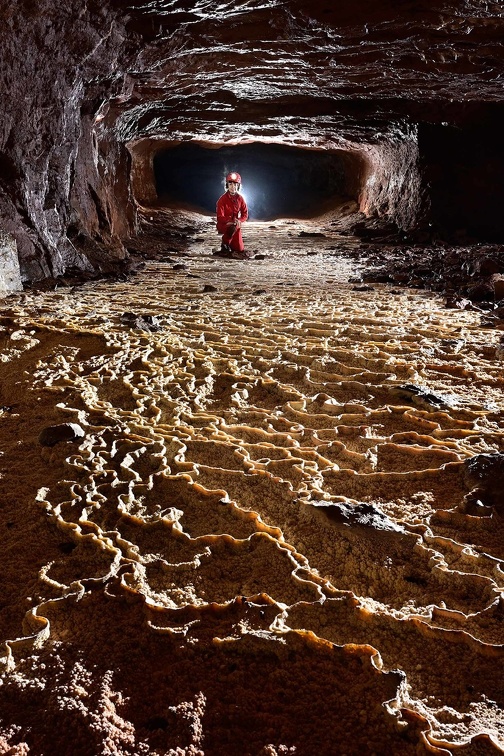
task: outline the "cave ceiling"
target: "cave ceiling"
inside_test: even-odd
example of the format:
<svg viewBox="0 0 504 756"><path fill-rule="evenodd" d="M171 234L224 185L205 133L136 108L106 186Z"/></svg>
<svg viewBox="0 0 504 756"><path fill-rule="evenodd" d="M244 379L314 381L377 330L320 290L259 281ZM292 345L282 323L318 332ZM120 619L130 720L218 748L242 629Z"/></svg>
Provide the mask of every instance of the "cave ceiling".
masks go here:
<svg viewBox="0 0 504 756"><path fill-rule="evenodd" d="M154 2L133 7L129 28L140 31L146 43L127 82L128 91L105 106L121 141L146 137L222 141L264 140L287 142L304 146L327 146L392 138L397 128L402 133L406 123L425 119L453 121L471 117L475 104L501 102L504 73L504 18L500 4L480 2L348 2L283 2L261 0L244 2Z"/></svg>

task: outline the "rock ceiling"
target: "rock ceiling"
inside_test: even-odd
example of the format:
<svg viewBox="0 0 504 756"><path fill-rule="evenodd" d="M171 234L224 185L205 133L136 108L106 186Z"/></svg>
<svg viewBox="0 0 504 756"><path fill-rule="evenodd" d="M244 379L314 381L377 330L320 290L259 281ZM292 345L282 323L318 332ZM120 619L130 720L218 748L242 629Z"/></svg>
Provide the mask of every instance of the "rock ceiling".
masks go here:
<svg viewBox="0 0 504 756"><path fill-rule="evenodd" d="M502 34L504 25L499 5L476 2L394 2L384 3L258 2L216 4L204 2L194 4L191 11L182 11L179 3L153 3L142 9L159 33L138 59L143 69L133 75L133 95L117 107L123 112L117 123L119 138L170 134L172 138L200 137L218 139L273 138L302 144L330 144L342 140L383 139L390 131L393 118L408 115L414 120L423 117L426 102L437 112L450 113L450 103L497 102L502 98L503 64Z"/></svg>

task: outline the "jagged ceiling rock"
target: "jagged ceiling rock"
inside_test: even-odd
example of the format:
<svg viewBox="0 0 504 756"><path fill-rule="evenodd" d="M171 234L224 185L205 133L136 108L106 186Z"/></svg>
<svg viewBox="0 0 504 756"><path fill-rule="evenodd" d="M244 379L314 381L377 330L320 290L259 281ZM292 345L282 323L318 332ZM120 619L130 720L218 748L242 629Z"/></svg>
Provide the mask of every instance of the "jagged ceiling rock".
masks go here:
<svg viewBox="0 0 504 756"><path fill-rule="evenodd" d="M159 150L191 139L211 147L256 142L352 153L362 168L358 202L363 213L383 217L410 231L430 215L438 225L458 228L475 203L482 217L477 233L504 237L503 223L487 205L504 164L504 153L495 137L503 123L504 25L501 3L477 0L371 1L248 0L244 2L161 0L127 6L115 0L58 3L48 0L36 4L15 0L2 10L2 64L0 73L3 113L0 135L0 227L17 239L23 278L31 280L74 268L107 271L127 255L121 240L135 234L137 202L130 176L143 186L144 195L156 196L151 162ZM471 183L464 175L463 161L470 150L478 189L460 209L460 196ZM455 172L461 189L451 202L445 202L448 172Z"/></svg>

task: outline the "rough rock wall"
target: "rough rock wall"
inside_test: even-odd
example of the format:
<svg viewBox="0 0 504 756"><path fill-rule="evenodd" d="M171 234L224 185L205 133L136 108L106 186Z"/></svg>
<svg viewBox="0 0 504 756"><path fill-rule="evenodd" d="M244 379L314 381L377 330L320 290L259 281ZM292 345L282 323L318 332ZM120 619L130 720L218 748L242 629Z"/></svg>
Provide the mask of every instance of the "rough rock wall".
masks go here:
<svg viewBox="0 0 504 756"><path fill-rule="evenodd" d="M114 80L119 59L124 53L124 25L113 3L81 2L70 0L62 5L46 0L35 4L16 0L2 9L2 64L0 68L0 88L3 108L0 137L0 226L16 238L23 279L28 280L57 275L72 266L82 269L91 266L67 237L67 226L77 224L82 231L91 235L96 231L100 205L104 204L97 163L89 147L91 120L81 113L96 107L122 83Z"/></svg>
<svg viewBox="0 0 504 756"><path fill-rule="evenodd" d="M129 143L128 148L131 158L131 174L130 179L131 185L131 189L136 201L142 205L147 206L156 204L157 200L157 193L156 189L153 165L154 157L159 149L159 143L155 140L141 140L137 143ZM168 146L174 146L169 143Z"/></svg>
<svg viewBox="0 0 504 756"><path fill-rule="evenodd" d="M336 212L339 199L354 199L358 201L360 211L367 216L391 222L401 229L412 230L429 209L420 171L417 128L407 123L394 126L381 141L339 149L328 146L309 149L282 147L281 143L229 145L215 142L201 146L199 142L168 142L162 139L144 139L127 143L132 160L129 182L135 203L152 208L161 202L172 203L178 186L174 172L184 170L184 177L179 178L179 200L183 203L193 201L194 206L210 208L218 195L217 183L231 165L239 165L247 190L262 183L261 219L273 218L282 215L275 210L277 206L284 208L284 216L314 214L305 212L305 208L317 208L320 215L333 208ZM169 156L182 144L189 147L177 158ZM274 181L276 191L281 190L282 198L268 196ZM169 185L172 191L164 197L162 184ZM205 188L212 183L213 195ZM325 153L326 161L319 160L321 153Z"/></svg>
<svg viewBox="0 0 504 756"><path fill-rule="evenodd" d="M17 290L21 289L21 282L19 265L17 253L17 246L14 238L10 235L0 230L0 297Z"/></svg>
<svg viewBox="0 0 504 756"><path fill-rule="evenodd" d="M83 115L82 122L83 126L78 144L75 176L71 189L70 199L72 210L72 222L68 229L69 237L86 257L93 267L105 273L112 270L125 259L126 252L121 239L129 237L135 225L135 214L130 185L130 157L128 151L121 143L109 138L106 132L100 135L102 115Z"/></svg>
<svg viewBox="0 0 504 756"><path fill-rule="evenodd" d="M368 156L369 168L361 197L360 210L366 214L392 220L401 230L410 231L419 224L423 212L427 212L428 203L423 191L419 162L417 131L415 127L407 129L405 134L400 133L377 145L366 145L365 151Z"/></svg>

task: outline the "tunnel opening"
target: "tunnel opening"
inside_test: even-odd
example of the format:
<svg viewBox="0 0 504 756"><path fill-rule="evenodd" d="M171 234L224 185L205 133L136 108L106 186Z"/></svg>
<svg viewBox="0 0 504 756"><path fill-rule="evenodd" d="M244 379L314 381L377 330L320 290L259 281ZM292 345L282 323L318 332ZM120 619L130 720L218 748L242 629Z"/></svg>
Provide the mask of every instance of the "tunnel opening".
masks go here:
<svg viewBox="0 0 504 756"><path fill-rule="evenodd" d="M312 150L276 144L252 143L218 147L189 142L161 148L153 156L154 180L158 205L182 207L206 214L215 212L216 199L225 191L224 178L229 171L238 171L242 178L242 193L246 198L251 218L255 220L271 220L282 217L316 218L351 201L358 202L365 173L363 160L358 154L343 150Z"/></svg>

